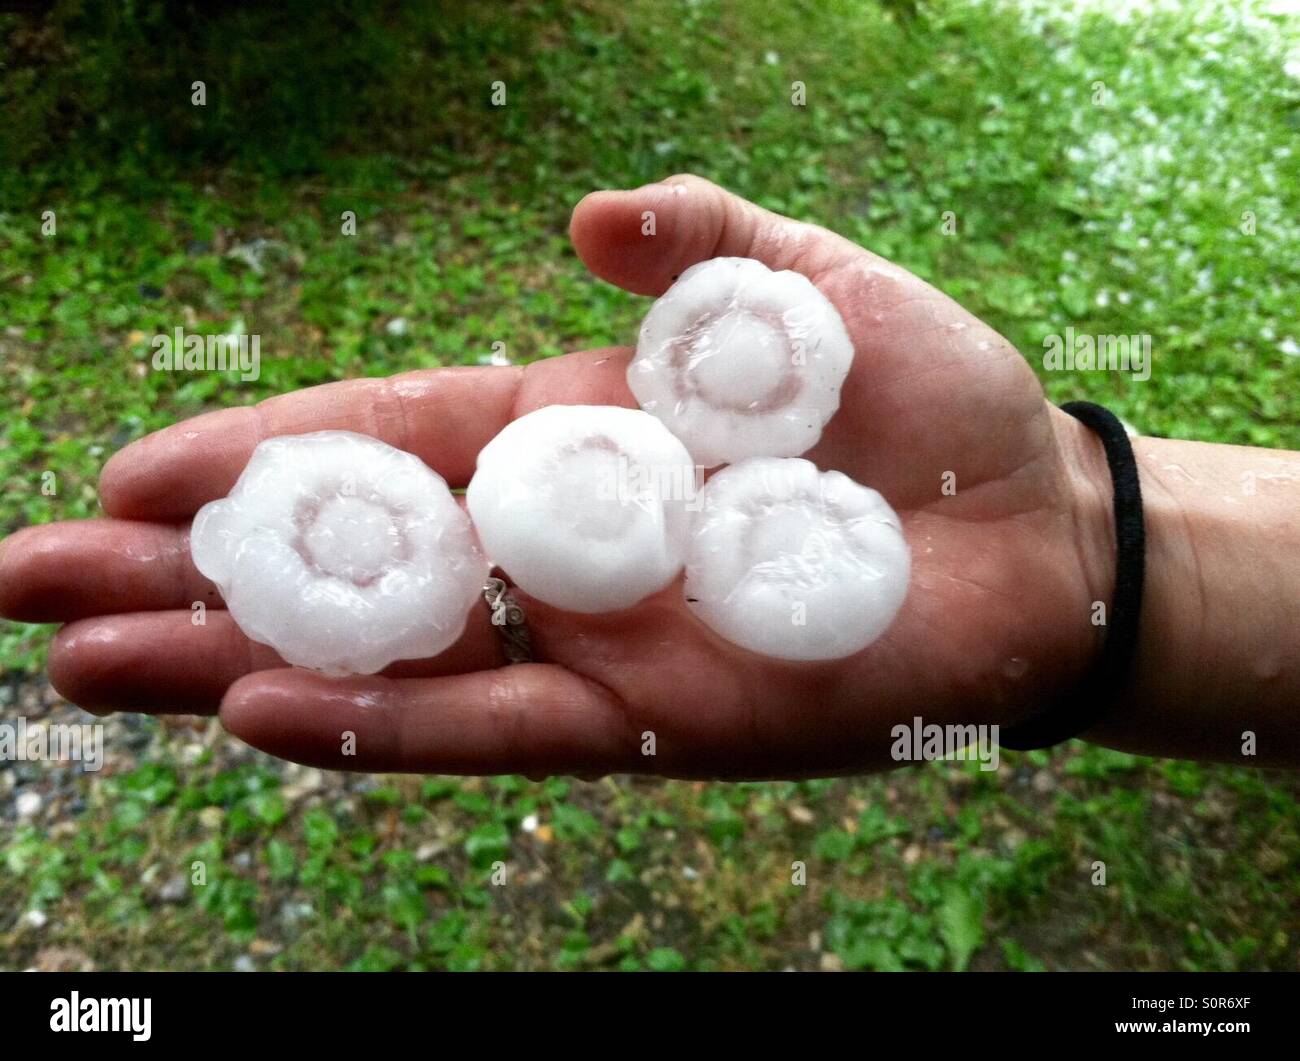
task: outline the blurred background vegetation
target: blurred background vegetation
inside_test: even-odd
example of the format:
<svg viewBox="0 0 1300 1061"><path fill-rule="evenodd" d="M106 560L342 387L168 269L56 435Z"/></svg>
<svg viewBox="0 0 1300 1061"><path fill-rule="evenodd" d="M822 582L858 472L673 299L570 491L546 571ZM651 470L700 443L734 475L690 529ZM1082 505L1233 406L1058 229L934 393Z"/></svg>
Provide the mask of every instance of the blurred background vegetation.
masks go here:
<svg viewBox="0 0 1300 1061"><path fill-rule="evenodd" d="M498 338L517 362L631 339L646 302L590 279L564 237L570 207L586 192L694 170L770 207L830 227L917 272L996 325L1039 367L1044 335L1065 331L1153 335L1154 371L1146 383L1118 374L1046 373L1050 397L1102 400L1146 433L1299 449L1300 31L1284 0L1171 4L706 0L532 0L488 5L287 0L278 4L81 1L0 15L0 529L95 514L97 469L123 443L187 415L328 380L488 359ZM107 720L108 764L99 776L53 764L0 762L0 966L49 968L1174 968L1300 968L1300 824L1294 776L1153 760L1072 744L1049 753L1007 754L997 775L947 763L870 779L764 784L334 776L277 763L236 744L213 721L120 716ZM50 628L0 624L0 713L48 721L88 721L40 678ZM149 337L175 329L261 335L262 377L149 372ZM487 867L500 858L511 867L511 885L491 887ZM791 861L808 863L808 885L791 886ZM193 860L208 863L207 885L190 886ZM341 235L341 213L357 213L357 236ZM791 82L806 84L807 106L791 106ZM507 106L491 105L491 82L505 82ZM1091 884L1094 860L1107 863L1107 886ZM40 474L53 470L60 491L42 495ZM206 83L206 107L191 104L193 81Z"/></svg>

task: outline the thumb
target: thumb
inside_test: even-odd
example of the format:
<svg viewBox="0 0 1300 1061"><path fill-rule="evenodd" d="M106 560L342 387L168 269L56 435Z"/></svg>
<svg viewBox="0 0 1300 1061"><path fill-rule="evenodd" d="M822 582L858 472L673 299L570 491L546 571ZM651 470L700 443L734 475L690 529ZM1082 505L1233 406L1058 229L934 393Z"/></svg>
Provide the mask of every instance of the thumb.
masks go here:
<svg viewBox="0 0 1300 1061"><path fill-rule="evenodd" d="M688 266L714 257L747 257L759 260L773 270L792 269L814 280L854 257L883 262L856 245L821 227L793 220L760 207L698 176L679 175L632 190L597 191L586 196L574 209L569 232L578 255L594 275L636 294L661 295Z"/></svg>

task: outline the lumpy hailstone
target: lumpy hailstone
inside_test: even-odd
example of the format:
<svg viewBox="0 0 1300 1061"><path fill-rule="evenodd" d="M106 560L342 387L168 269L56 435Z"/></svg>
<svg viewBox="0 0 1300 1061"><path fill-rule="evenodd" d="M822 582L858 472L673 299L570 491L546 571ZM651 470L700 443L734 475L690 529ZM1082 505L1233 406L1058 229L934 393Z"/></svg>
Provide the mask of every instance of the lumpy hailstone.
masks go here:
<svg viewBox="0 0 1300 1061"><path fill-rule="evenodd" d="M688 452L658 420L640 411L614 407L556 405L537 410L509 424L479 454L476 472L467 490L468 507L484 547L493 563L503 568L523 591L558 608L594 614L628 607L670 583L682 569L689 518L687 503L695 497L695 469Z"/></svg>
<svg viewBox="0 0 1300 1061"><path fill-rule="evenodd" d="M854 355L851 341L836 309L806 277L792 271L772 271L757 260L719 257L690 267L652 307L642 323L636 354L628 369L628 383L641 408L662 420L704 468L756 456L794 457L811 449L839 405L840 391Z"/></svg>
<svg viewBox="0 0 1300 1061"><path fill-rule="evenodd" d="M906 595L910 572L910 557L898 517L881 495L836 471L820 472L813 463L801 459L753 458L718 471L704 486L687 556L685 591L689 605L719 636L756 653L791 660L828 660L853 655L879 637L892 622Z"/></svg>
<svg viewBox="0 0 1300 1061"><path fill-rule="evenodd" d="M229 496L204 506L193 521L191 547L196 568L218 585L234 620L249 638L274 647L287 662L333 675L376 673L395 660L432 657L457 641L489 571L469 522L442 478L415 457L369 437L340 430L266 439L257 448Z"/></svg>

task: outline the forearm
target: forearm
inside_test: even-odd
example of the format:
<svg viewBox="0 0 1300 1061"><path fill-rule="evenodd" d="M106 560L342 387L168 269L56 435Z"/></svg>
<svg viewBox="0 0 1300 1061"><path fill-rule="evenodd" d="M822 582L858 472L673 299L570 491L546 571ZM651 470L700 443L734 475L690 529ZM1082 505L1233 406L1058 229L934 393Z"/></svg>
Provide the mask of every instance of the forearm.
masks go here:
<svg viewBox="0 0 1300 1061"><path fill-rule="evenodd" d="M1133 446L1139 469L1147 531L1145 592L1138 649L1128 689L1086 739L1129 751L1257 765L1300 764L1300 453L1152 438L1134 438Z"/></svg>

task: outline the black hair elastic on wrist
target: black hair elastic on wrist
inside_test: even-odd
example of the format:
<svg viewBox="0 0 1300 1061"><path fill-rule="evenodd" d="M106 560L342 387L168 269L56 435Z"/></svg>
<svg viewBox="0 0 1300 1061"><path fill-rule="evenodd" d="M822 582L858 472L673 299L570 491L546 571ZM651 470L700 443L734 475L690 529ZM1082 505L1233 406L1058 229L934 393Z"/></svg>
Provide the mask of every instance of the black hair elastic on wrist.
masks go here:
<svg viewBox="0 0 1300 1061"><path fill-rule="evenodd" d="M1001 731L999 745L1016 751L1049 747L1076 736L1093 726L1105 713L1123 689L1136 650L1143 593L1145 557L1145 532L1140 485L1136 462L1125 428L1117 417L1101 405L1078 400L1061 406L1061 410L1080 420L1102 439L1114 489L1114 517L1117 546L1117 572L1114 597L1108 618L1107 632L1099 658L1070 697L1011 727Z"/></svg>

